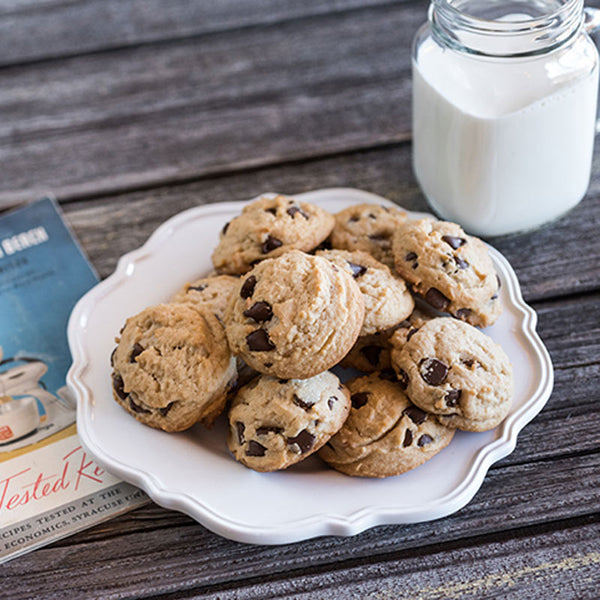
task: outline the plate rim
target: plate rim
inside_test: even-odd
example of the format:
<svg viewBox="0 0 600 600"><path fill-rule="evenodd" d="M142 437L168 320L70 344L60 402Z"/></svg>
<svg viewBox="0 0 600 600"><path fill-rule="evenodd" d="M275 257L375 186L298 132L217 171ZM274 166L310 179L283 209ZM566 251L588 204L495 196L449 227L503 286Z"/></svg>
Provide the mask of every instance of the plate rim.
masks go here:
<svg viewBox="0 0 600 600"><path fill-rule="evenodd" d="M402 508L391 506L367 506L348 514L318 513L269 527L242 522L218 513L198 499L184 492L174 492L166 489L152 473L128 464L110 454L95 437L90 423L93 391L83 382L89 361L81 334L97 302L134 273L136 264L149 258L156 247L183 225L194 219L221 212L239 211L243 205L271 193L267 192L249 200L207 204L186 209L163 222L150 236L142 246L123 255L119 260L113 273L90 290L76 303L69 318L67 333L73 361L67 375L67 383L73 389L77 402L77 429L82 444L99 465L120 478L142 489L159 505L185 513L215 533L235 541L258 544L285 544L324 535L351 536L378 525L424 522L450 515L465 506L479 490L490 467L513 451L520 432L542 409L552 393L554 377L550 356L536 330L537 314L523 299L516 274L507 259L499 251L487 244L495 266L501 270L511 303L521 318L522 332L540 371L538 385L526 402L502 423L500 436L477 451L470 468L460 483L445 495L418 507ZM340 197L350 201L375 203L399 207L413 216L433 216L429 213L410 211L381 196L357 188L335 187L318 189L294 195L298 200L315 201Z"/></svg>

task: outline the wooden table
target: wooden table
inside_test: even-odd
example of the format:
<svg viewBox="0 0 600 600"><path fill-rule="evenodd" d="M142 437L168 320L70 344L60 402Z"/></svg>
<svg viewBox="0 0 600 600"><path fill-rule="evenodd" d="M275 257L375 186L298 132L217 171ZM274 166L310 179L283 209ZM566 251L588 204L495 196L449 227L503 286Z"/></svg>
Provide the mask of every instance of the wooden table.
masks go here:
<svg viewBox="0 0 600 600"><path fill-rule="evenodd" d="M379 193L409 209L426 210L426 204L411 171L410 46L413 34L427 16L424 0L203 1L175 0L4 0L0 5L0 158L0 206L7 207L45 192L54 192L101 277L111 274L120 255L141 245L161 222L184 209L204 203L247 199L269 189L291 194L328 186L352 186ZM555 391L544 409L521 433L515 452L491 468L479 492L467 506L449 518L408 526L380 526L350 538L327 537L281 546L256 546L232 542L215 535L187 517L152 504L0 566L1 598L321 598L418 599L471 598L599 598L600 590L600 154L598 150L588 197L560 221L533 233L493 239L493 244L509 259L518 274L525 298L539 313L539 330L555 365Z"/></svg>

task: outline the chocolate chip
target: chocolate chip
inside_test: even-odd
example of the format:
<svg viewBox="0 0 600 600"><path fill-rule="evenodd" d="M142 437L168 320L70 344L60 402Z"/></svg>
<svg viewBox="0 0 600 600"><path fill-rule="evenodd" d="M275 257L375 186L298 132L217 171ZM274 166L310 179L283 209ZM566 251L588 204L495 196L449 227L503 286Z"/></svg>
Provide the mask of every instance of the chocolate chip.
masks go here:
<svg viewBox="0 0 600 600"><path fill-rule="evenodd" d="M333 396L331 396L328 400L328 402L327 403L330 410L333 410L334 403L337 401L337 397Z"/></svg>
<svg viewBox="0 0 600 600"><path fill-rule="evenodd" d="M432 306L437 309L442 311L446 309L450 303L450 300L436 288L430 288L427 292L425 296L425 300Z"/></svg>
<svg viewBox="0 0 600 600"><path fill-rule="evenodd" d="M350 268L352 272L352 274L355 279L364 274L367 270L367 268L361 265L356 264L349 261L347 261Z"/></svg>
<svg viewBox="0 0 600 600"><path fill-rule="evenodd" d="M427 413L419 408L413 405L411 405L402 412L402 414L408 416L415 424L419 425L425 422L427 418Z"/></svg>
<svg viewBox="0 0 600 600"><path fill-rule="evenodd" d="M222 234L225 235L229 227L230 223L231 222L226 222L222 229Z"/></svg>
<svg viewBox="0 0 600 600"><path fill-rule="evenodd" d="M136 363L136 357L140 355L144 350L144 347L139 344L140 343L135 343L131 352L129 360L130 363Z"/></svg>
<svg viewBox="0 0 600 600"><path fill-rule="evenodd" d="M408 252L410 253L406 254L405 259L408 263L417 259L417 254L414 252Z"/></svg>
<svg viewBox="0 0 600 600"><path fill-rule="evenodd" d="M308 411L314 406L314 402L306 402L301 399L297 394L293 394L292 400L294 404L295 404L305 410Z"/></svg>
<svg viewBox="0 0 600 600"><path fill-rule="evenodd" d="M372 234L368 236L369 239L375 241L386 241L390 239L391 233L387 232L380 232L378 233Z"/></svg>
<svg viewBox="0 0 600 600"><path fill-rule="evenodd" d="M387 380L393 382L399 381L395 371L391 368L385 368L380 371L379 376L380 380L381 379Z"/></svg>
<svg viewBox="0 0 600 600"><path fill-rule="evenodd" d="M292 206L288 208L286 212L293 218L294 218L295 214L299 213L308 221L309 217L300 207L296 206Z"/></svg>
<svg viewBox="0 0 600 600"><path fill-rule="evenodd" d="M271 351L276 349L276 347L272 342L269 337L268 333L264 329L259 329L254 331L247 335L246 339L248 347L251 351Z"/></svg>
<svg viewBox="0 0 600 600"><path fill-rule="evenodd" d="M458 269L465 269L469 267L469 263L460 257L458 256L454 256L454 260L455 264L460 268Z"/></svg>
<svg viewBox="0 0 600 600"><path fill-rule="evenodd" d="M283 428L281 427L275 426L271 425L273 426L264 426L258 427L255 432L259 435L265 435L269 433L274 433L279 434L283 432Z"/></svg>
<svg viewBox="0 0 600 600"><path fill-rule="evenodd" d="M349 222L356 222L360 220L360 217L356 215L354 215L349 218Z"/></svg>
<svg viewBox="0 0 600 600"><path fill-rule="evenodd" d="M413 435L411 431L412 430L407 429L405 433L404 439L403 442L403 447L407 447L411 445L413 441Z"/></svg>
<svg viewBox="0 0 600 600"><path fill-rule="evenodd" d="M420 264L416 261L415 261L412 266L413 269L416 269L419 265Z"/></svg>
<svg viewBox="0 0 600 600"><path fill-rule="evenodd" d="M462 393L462 389L451 389L446 395L444 399L447 406L452 407L456 406L460 398Z"/></svg>
<svg viewBox="0 0 600 600"><path fill-rule="evenodd" d="M470 309L466 308L462 308L458 310L457 310L454 316L460 319L464 320L470 315L472 311Z"/></svg>
<svg viewBox="0 0 600 600"><path fill-rule="evenodd" d="M265 362L264 365L264 367L268 369L272 367L273 365L273 363L271 362Z"/></svg>
<svg viewBox="0 0 600 600"><path fill-rule="evenodd" d="M424 434L419 437L417 444L420 447L422 447L433 442L433 438L429 435L428 434Z"/></svg>
<svg viewBox="0 0 600 600"><path fill-rule="evenodd" d="M146 409L134 402L130 394L129 399L129 403L130 407L134 412L142 414L147 414L151 412L151 411Z"/></svg>
<svg viewBox="0 0 600 600"><path fill-rule="evenodd" d="M372 219L376 219L378 217L374 214L369 212L368 217Z"/></svg>
<svg viewBox="0 0 600 600"><path fill-rule="evenodd" d="M369 345L361 348L360 347L360 351L368 362L374 367L378 365L381 353L383 349L382 347L375 345Z"/></svg>
<svg viewBox="0 0 600 600"><path fill-rule="evenodd" d="M197 286L190 286L187 291L189 292L191 290L198 291L200 292L204 290L208 287L207 284L201 284Z"/></svg>
<svg viewBox="0 0 600 600"><path fill-rule="evenodd" d="M244 423L240 421L236 421L235 426L236 424L236 429L238 440L238 442L240 445L244 443L244 439L245 425Z"/></svg>
<svg viewBox="0 0 600 600"><path fill-rule="evenodd" d="M271 305L264 301L259 301L254 304L248 309L243 312L244 316L252 319L256 322L263 322L268 321L272 318L273 314Z"/></svg>
<svg viewBox="0 0 600 600"><path fill-rule="evenodd" d="M266 240L262 245L261 250L264 255L282 246L283 242L276 238L269 235Z"/></svg>
<svg viewBox="0 0 600 600"><path fill-rule="evenodd" d="M418 328L411 328L407 334L406 341L409 341L414 334L418 331Z"/></svg>
<svg viewBox="0 0 600 600"><path fill-rule="evenodd" d="M288 445L292 445L295 444L299 447L302 454L307 452L314 446L315 436L306 430L303 430L296 436L292 438L288 438L287 441Z"/></svg>
<svg viewBox="0 0 600 600"><path fill-rule="evenodd" d="M112 374L113 384L113 388L118 397L122 400L126 399L128 394L124 392L124 382L120 374L114 373Z"/></svg>
<svg viewBox="0 0 600 600"><path fill-rule="evenodd" d="M467 240L463 238L447 235L442 236L442 240L452 247L453 249L457 249L463 245L467 244Z"/></svg>
<svg viewBox="0 0 600 600"><path fill-rule="evenodd" d="M270 213L274 215L278 214L277 213L277 209L274 207L270 208L265 209L265 211Z"/></svg>
<svg viewBox="0 0 600 600"><path fill-rule="evenodd" d="M432 357L422 359L419 366L421 376L426 383L433 386L438 386L445 382L448 372L448 366L437 359Z"/></svg>
<svg viewBox="0 0 600 600"><path fill-rule="evenodd" d="M351 398L352 408L359 409L367 403L370 392L359 392L352 395Z"/></svg>
<svg viewBox="0 0 600 600"><path fill-rule="evenodd" d="M240 294L241 298L245 299L250 298L253 294L257 281L256 277L254 275L250 275L244 282L240 290Z"/></svg>
<svg viewBox="0 0 600 600"><path fill-rule="evenodd" d="M262 445L254 440L252 440L248 443L248 447L246 451L246 455L254 457L260 457L264 456L266 452L266 448Z"/></svg>
<svg viewBox="0 0 600 600"><path fill-rule="evenodd" d="M167 406L159 408L158 411L159 412L161 416L166 417L172 408L175 402L170 402Z"/></svg>
<svg viewBox="0 0 600 600"><path fill-rule="evenodd" d="M475 361L471 359L465 359L461 361L463 364L469 368L471 368L473 365Z"/></svg>
<svg viewBox="0 0 600 600"><path fill-rule="evenodd" d="M406 390L408 386L409 380L408 374L402 369L398 368L396 371L398 382L401 389Z"/></svg>

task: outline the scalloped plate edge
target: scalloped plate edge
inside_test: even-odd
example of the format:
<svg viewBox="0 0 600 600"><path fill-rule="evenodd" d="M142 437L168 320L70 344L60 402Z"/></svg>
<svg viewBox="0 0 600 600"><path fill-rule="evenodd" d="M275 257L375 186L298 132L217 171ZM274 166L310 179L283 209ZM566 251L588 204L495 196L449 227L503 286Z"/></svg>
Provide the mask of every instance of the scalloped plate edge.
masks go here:
<svg viewBox="0 0 600 600"><path fill-rule="evenodd" d="M452 514L466 505L478 491L491 465L511 453L516 445L518 434L541 410L549 398L553 387L553 369L550 357L536 331L537 316L534 310L524 302L515 272L502 254L490 246L490 253L507 286L510 300L522 316L523 331L541 372L537 388L527 402L503 422L500 437L482 448L477 454L470 469L461 484L444 497L410 510L393 507L366 507L347 515L320 513L270 529L232 520L210 509L196 498L184 493L174 493L164 488L156 477L149 472L132 467L106 452L87 426L91 417L92 393L82 380L89 360L79 335L84 329L91 312L98 301L135 272L135 264L151 255L153 249L171 237L181 225L210 214L238 212L248 201L220 203L195 207L177 214L160 225L141 247L121 257L113 274L93 288L78 301L71 314L68 325L68 339L74 361L67 375L67 381L76 393L78 407L77 416L77 428L82 444L101 466L122 479L141 488L159 505L185 513L215 533L236 541L263 544L283 544L325 535L351 536L378 525L412 523L432 520ZM327 188L296 195L298 199L311 202L341 198L357 202L371 202L398 205L378 195L352 188ZM409 212L413 216L432 216L426 213Z"/></svg>

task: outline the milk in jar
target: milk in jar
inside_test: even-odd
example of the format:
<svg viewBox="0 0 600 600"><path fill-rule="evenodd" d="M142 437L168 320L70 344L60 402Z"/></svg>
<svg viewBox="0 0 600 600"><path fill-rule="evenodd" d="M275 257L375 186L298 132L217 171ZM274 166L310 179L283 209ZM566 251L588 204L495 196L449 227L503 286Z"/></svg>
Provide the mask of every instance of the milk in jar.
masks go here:
<svg viewBox="0 0 600 600"><path fill-rule="evenodd" d="M481 33L472 27L462 34L463 47L436 34L435 8L448 0L434 0L430 14L434 21L420 31L416 38L413 61L413 158L416 177L433 209L443 218L460 223L467 230L478 235L496 235L531 229L560 216L578 203L585 195L589 182L594 141L598 84L598 56L596 48L585 32L581 4L573 0L571 19L571 35L547 47L543 45L558 31L543 31L547 37L541 41L526 33L533 21L539 25L540 19L527 14L527 2L520 3L519 14L496 14L500 34L490 34L491 20L485 20L486 31Z"/></svg>

